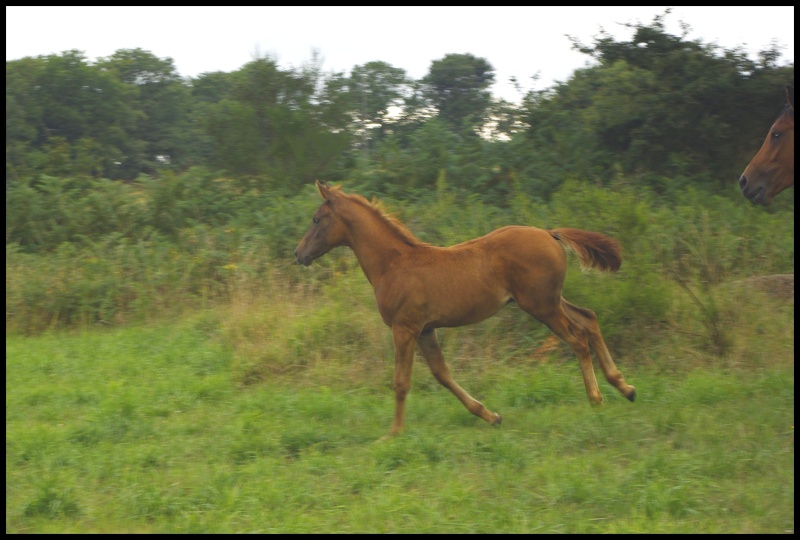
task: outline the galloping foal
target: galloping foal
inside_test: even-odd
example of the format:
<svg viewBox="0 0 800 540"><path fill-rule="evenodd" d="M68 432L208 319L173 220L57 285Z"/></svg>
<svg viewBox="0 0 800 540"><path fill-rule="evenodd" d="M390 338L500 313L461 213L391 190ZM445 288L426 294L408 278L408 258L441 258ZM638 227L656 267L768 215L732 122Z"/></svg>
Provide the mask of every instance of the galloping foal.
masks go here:
<svg viewBox="0 0 800 540"><path fill-rule="evenodd" d="M312 223L294 252L297 261L306 266L335 247L346 246L353 250L364 273L374 289L380 314L385 324L391 328L395 347L394 387L396 402L395 414L389 435L395 435L403 429L406 397L410 387L414 349L417 345L436 379L456 396L470 412L492 425L500 424L502 416L489 410L454 381L444 360L435 332L436 328L461 326L485 320L512 300L529 314L546 325L573 349L579 360L585 386L590 402L600 404L603 399L596 380L590 354L593 349L607 380L632 402L635 398L635 388L627 384L611 358L593 311L569 303L561 295L566 272L566 253L561 244L568 246L578 255L582 266L613 272L621 265L620 248L616 241L598 233L569 228L547 230L524 226L506 226L481 237L449 247L437 247L420 241L403 225L385 214L363 197L317 181L316 185L324 201L312 218Z"/></svg>

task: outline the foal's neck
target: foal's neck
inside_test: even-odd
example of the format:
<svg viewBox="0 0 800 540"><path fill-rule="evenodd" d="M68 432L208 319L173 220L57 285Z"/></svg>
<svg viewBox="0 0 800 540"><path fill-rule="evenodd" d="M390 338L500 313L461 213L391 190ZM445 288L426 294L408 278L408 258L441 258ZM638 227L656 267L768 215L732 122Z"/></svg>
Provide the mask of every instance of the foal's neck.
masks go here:
<svg viewBox="0 0 800 540"><path fill-rule="evenodd" d="M378 209L363 207L347 221L349 232L348 245L354 252L358 261L368 280L372 283L386 272L397 259L412 250L425 244L418 240L399 224L390 218L381 214Z"/></svg>

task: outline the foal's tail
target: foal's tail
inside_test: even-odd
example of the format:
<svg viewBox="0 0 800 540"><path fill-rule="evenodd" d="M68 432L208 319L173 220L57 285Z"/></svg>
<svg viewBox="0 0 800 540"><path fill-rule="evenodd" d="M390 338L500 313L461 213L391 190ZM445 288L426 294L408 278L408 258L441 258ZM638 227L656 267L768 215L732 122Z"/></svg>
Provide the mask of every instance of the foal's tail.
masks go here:
<svg viewBox="0 0 800 540"><path fill-rule="evenodd" d="M572 249L579 259L581 268L585 270L592 268L603 271L616 272L621 266L621 245L614 239L599 233L572 228L556 228L548 232L557 240L566 246Z"/></svg>

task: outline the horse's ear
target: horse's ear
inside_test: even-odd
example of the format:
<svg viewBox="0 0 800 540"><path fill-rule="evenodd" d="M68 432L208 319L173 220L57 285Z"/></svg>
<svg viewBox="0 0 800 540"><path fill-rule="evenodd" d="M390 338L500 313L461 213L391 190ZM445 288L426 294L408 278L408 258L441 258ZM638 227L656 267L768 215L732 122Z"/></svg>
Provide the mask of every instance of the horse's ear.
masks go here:
<svg viewBox="0 0 800 540"><path fill-rule="evenodd" d="M331 195L330 191L330 187L328 185L325 181L316 180L316 186L321 195L324 199L329 200Z"/></svg>
<svg viewBox="0 0 800 540"><path fill-rule="evenodd" d="M787 101L792 110L794 110L794 87L791 85L786 85L786 91Z"/></svg>

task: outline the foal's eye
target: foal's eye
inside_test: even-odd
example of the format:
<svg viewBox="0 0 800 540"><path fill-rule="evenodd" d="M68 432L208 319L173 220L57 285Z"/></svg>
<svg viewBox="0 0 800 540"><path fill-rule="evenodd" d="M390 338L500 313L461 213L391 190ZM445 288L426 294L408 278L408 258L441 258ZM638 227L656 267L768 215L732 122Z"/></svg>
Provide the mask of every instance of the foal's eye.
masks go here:
<svg viewBox="0 0 800 540"><path fill-rule="evenodd" d="M314 224L318 224L320 220L319 218L315 217L313 217L312 220Z"/></svg>
<svg viewBox="0 0 800 540"><path fill-rule="evenodd" d="M781 134L782 133L778 131L774 131L772 136L775 140L776 139L780 138Z"/></svg>

